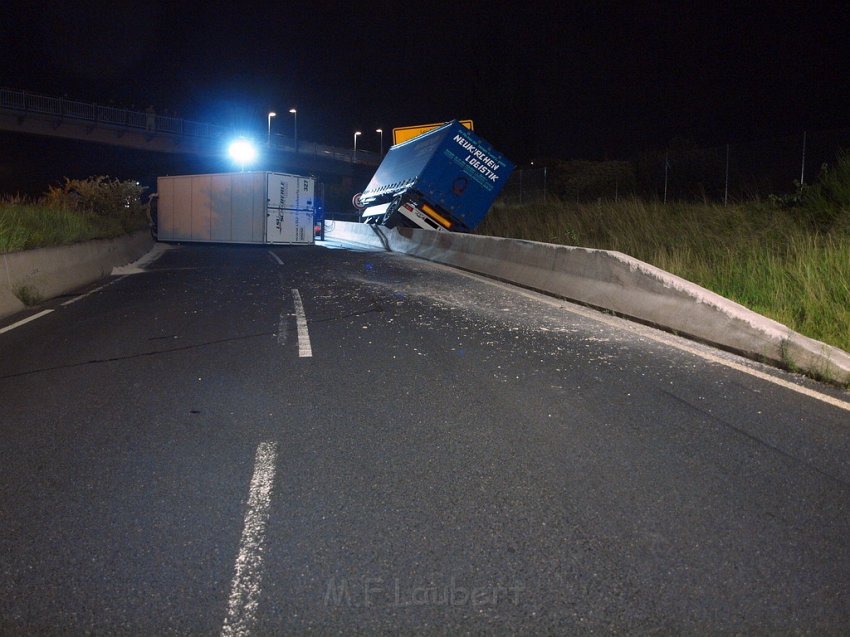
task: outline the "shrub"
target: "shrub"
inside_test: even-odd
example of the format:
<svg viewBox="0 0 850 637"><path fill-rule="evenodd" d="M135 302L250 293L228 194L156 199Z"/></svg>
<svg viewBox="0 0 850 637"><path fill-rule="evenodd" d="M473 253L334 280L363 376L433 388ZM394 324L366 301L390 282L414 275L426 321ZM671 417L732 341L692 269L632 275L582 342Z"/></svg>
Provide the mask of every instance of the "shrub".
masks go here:
<svg viewBox="0 0 850 637"><path fill-rule="evenodd" d="M92 213L103 217L126 218L137 218L145 215L145 209L140 199L145 189L134 181L121 181L104 176L95 176L84 180L64 178L64 183L58 186L51 186L44 197L44 202L50 207L58 207L75 211Z"/></svg>
<svg viewBox="0 0 850 637"><path fill-rule="evenodd" d="M14 290L14 293L25 306L34 306L39 304L42 302L43 298L36 288L29 286L20 286Z"/></svg>
<svg viewBox="0 0 850 637"><path fill-rule="evenodd" d="M102 176L81 180L65 179L63 184L51 187L37 202L17 196L0 197L0 253L67 244L97 238L110 238L147 227L146 206L141 203L140 196L144 190L134 181L121 181Z"/></svg>
<svg viewBox="0 0 850 637"><path fill-rule="evenodd" d="M829 231L840 221L845 221L850 215L850 154L841 151L834 166L823 165L816 181L812 186L804 190L801 199L810 220L819 230Z"/></svg>
<svg viewBox="0 0 850 637"><path fill-rule="evenodd" d="M543 159L535 161L535 165L547 166L549 191L556 197L570 201L591 201L617 192L622 195L635 192L636 183L634 167L629 161L602 161Z"/></svg>

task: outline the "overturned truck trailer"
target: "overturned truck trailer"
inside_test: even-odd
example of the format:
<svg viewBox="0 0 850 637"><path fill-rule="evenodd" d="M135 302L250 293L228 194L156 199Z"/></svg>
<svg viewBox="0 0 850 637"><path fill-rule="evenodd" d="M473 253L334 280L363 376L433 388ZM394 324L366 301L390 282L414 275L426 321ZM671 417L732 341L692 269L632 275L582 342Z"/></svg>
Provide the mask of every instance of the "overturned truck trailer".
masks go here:
<svg viewBox="0 0 850 637"><path fill-rule="evenodd" d="M513 164L484 140L455 120L390 148L365 190L355 197L355 205L362 209L362 220L367 223L425 228L441 231L471 232L482 221L514 168Z"/></svg>
<svg viewBox="0 0 850 637"><path fill-rule="evenodd" d="M158 177L157 239L162 241L279 244L310 244L314 241L315 181L312 177L262 171Z"/></svg>

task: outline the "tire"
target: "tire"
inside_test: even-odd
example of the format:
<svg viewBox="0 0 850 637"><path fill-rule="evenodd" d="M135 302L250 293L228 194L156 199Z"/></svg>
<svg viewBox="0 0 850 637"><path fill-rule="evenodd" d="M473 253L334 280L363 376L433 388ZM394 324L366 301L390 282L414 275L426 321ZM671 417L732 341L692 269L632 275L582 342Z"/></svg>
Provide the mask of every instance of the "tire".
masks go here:
<svg viewBox="0 0 850 637"><path fill-rule="evenodd" d="M397 212L402 202L402 196L397 196L392 200L383 216L382 225L391 228L395 227L398 223Z"/></svg>

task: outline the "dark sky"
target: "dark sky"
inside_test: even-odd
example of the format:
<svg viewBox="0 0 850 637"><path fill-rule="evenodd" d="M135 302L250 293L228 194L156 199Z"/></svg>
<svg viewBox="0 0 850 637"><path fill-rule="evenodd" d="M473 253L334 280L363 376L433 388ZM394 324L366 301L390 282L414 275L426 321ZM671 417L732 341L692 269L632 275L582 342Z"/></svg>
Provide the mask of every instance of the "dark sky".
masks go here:
<svg viewBox="0 0 850 637"><path fill-rule="evenodd" d="M247 126L264 135L268 110L280 113L272 125L287 134L291 129L290 107L298 107L299 138L348 147L354 130L362 130L361 147L378 149L376 129L472 117L479 133L518 162L545 155L564 158L622 157L682 138L704 145L774 137L809 130L850 127L850 2L609 2L592 0L552 2L308 2L120 1L25 2L5 0L0 11L0 85L83 100L175 112L188 119Z"/></svg>

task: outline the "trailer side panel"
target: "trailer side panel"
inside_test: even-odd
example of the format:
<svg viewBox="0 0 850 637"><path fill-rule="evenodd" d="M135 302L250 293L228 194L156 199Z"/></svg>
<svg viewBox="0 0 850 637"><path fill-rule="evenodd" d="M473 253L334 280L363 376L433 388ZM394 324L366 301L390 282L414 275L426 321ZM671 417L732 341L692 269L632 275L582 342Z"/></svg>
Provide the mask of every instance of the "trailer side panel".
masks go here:
<svg viewBox="0 0 850 637"><path fill-rule="evenodd" d="M166 241L218 242L229 243L265 243L266 201L266 172L249 172L159 177L158 182L159 201L158 212L158 239Z"/></svg>

